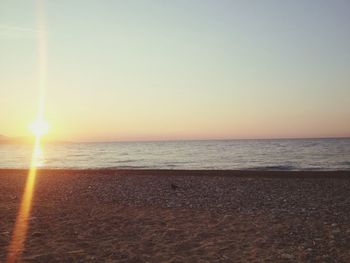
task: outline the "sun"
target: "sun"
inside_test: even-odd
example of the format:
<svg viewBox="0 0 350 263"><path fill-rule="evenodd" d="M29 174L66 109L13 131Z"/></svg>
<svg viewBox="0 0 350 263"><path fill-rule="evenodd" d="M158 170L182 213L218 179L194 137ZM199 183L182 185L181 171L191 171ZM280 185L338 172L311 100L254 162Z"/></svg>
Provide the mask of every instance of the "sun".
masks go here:
<svg viewBox="0 0 350 263"><path fill-rule="evenodd" d="M40 119L38 118L29 125L29 128L30 130L35 136L40 137L48 133L49 129L49 125L44 119Z"/></svg>

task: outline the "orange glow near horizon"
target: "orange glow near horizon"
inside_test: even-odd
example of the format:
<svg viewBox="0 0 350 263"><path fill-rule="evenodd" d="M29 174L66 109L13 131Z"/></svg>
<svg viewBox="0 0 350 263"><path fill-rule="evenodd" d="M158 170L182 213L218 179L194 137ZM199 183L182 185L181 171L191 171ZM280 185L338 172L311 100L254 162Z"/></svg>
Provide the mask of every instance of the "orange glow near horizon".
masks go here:
<svg viewBox="0 0 350 263"><path fill-rule="evenodd" d="M37 167L40 166L40 161L42 157L41 144L41 137L48 132L48 125L44 118L45 97L45 93L47 70L47 43L46 26L44 12L44 0L37 0L36 7L37 7L38 27L37 33L38 41L38 79L39 99L37 117L35 121L30 126L35 138L34 146L29 170L26 182L25 187L12 234L12 237L8 248L7 263L19 262L24 248L29 225L28 219L31 213L32 203L37 173Z"/></svg>

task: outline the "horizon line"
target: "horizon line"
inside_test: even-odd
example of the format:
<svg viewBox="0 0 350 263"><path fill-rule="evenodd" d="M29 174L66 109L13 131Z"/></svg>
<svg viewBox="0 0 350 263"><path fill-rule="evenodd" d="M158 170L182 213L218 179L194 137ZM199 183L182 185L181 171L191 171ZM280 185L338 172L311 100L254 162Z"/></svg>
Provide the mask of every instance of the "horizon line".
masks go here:
<svg viewBox="0 0 350 263"><path fill-rule="evenodd" d="M251 140L305 140L310 139L308 140L317 139L350 139L350 136L322 136L318 137L276 137L266 138L262 137L240 138L186 138L180 139L182 138L168 139L134 139L120 140L116 139L110 140L76 140L54 139L47 139L43 138L43 143L121 143L144 142L170 142L193 141L233 141L238 140L236 141ZM26 141L20 141L16 142L15 140L20 140L27 139L30 144L32 136L15 136L13 137L1 134L0 133L0 138L5 137L6 139L2 142L0 139L0 143L26 143Z"/></svg>
<svg viewBox="0 0 350 263"><path fill-rule="evenodd" d="M181 139L144 139L136 140L138 139L132 140L94 140L88 141L90 140L84 141L65 141L68 143L119 143L128 142L166 142L187 141L218 141L251 140L295 140L316 139L350 139L350 136L330 136L328 137L284 137L264 138L260 137L256 138L207 138L197 139L193 138ZM60 141L64 141L66 140L62 140Z"/></svg>

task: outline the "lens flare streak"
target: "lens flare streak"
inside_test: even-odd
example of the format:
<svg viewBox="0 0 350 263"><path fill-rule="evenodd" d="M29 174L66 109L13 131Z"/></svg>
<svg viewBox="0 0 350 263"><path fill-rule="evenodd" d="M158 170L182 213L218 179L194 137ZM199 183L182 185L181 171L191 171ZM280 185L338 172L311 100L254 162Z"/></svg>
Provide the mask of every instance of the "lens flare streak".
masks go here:
<svg viewBox="0 0 350 263"><path fill-rule="evenodd" d="M30 215L32 203L34 188L37 172L37 158L40 154L40 136L36 136L34 148L32 156L31 164L30 168L26 182L25 188L19 210L16 220L12 236L12 239L9 247L7 261L8 263L17 262L20 257L23 250L27 232L28 228L28 219Z"/></svg>
<svg viewBox="0 0 350 263"><path fill-rule="evenodd" d="M31 160L30 167L26 181L25 188L17 215L8 250L7 263L19 262L23 251L29 226L28 222L31 211L33 195L37 173L38 161L41 156L41 136L45 134L48 128L47 124L44 120L45 93L47 70L47 39L44 6L44 0L36 0L37 12L37 24L38 28L37 32L38 44L38 80L39 100L37 118L32 129L34 133L35 137L34 147Z"/></svg>

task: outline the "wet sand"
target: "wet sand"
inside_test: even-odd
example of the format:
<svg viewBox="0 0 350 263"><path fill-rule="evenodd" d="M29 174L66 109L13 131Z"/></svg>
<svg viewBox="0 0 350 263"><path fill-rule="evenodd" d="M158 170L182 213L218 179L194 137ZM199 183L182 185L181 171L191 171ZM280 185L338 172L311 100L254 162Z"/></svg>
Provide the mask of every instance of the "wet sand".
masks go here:
<svg viewBox="0 0 350 263"><path fill-rule="evenodd" d="M299 172L227 171L181 171L147 170L44 170L38 172L36 183L29 229L22 258L22 262L350 262L350 172ZM0 263L5 260L8 246L25 183L27 170L0 170Z"/></svg>

